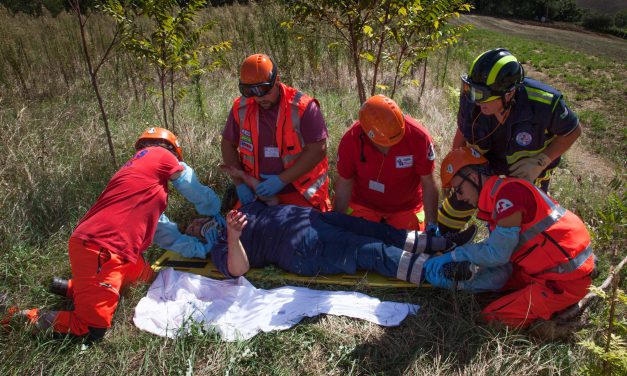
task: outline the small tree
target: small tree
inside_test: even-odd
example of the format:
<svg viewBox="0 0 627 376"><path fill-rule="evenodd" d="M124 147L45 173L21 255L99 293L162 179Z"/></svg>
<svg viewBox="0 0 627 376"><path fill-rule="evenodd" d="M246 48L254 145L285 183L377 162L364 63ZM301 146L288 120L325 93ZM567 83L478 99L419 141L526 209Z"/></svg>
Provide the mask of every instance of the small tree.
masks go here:
<svg viewBox="0 0 627 376"><path fill-rule="evenodd" d="M131 1L128 6L120 0L108 0L106 7L109 12L114 15L124 31L125 38L123 44L127 49L151 65L155 70L157 76L161 98L162 119L166 128L170 128L176 132L175 123L175 112L178 101L186 94L185 88L176 88L176 83L183 78L198 77L207 69L201 65L199 58L202 51L207 50L213 52L229 49L231 45L230 40L209 46L201 44L200 39L201 35L212 27L212 23L196 24L197 11L206 5L206 0L188 0L184 2L173 0L153 0ZM185 4L179 7L179 3Z"/></svg>
<svg viewBox="0 0 627 376"><path fill-rule="evenodd" d="M120 41L120 28L116 29L107 49L102 54L99 60L95 64L90 53L88 39L85 28L87 19L82 12L79 0L70 0L70 4L75 15L76 15L81 37L83 52L91 84L98 102L110 152L114 169L117 168L117 163L106 111L104 107L103 100L100 91L98 79L98 74L101 67L110 56L111 51Z"/></svg>
<svg viewBox="0 0 627 376"><path fill-rule="evenodd" d="M381 83L382 72L389 70L394 72L391 94L392 98L399 82L433 50L456 42L461 34L469 28L465 25L457 26L446 25L452 17L458 17L460 11L468 11L472 6L464 0L336 0L285 0L293 17L286 25L290 27L296 22L303 23L320 35L321 23L335 30L341 42L346 45L351 54L360 103L366 102L366 88L372 96L376 91L389 88ZM363 62L370 64L372 71L371 79L367 79L365 70L361 68Z"/></svg>

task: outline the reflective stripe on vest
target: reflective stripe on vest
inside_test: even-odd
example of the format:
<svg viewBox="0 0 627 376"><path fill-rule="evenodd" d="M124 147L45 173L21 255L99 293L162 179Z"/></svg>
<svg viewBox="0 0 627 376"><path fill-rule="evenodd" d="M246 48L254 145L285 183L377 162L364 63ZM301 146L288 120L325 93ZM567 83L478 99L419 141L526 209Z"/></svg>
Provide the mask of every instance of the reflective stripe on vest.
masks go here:
<svg viewBox="0 0 627 376"><path fill-rule="evenodd" d="M298 106L302 97L304 94L299 91L295 95L292 103L291 114L292 122L292 126L293 130L297 133L301 146L304 147L305 143L301 133L300 125L300 117L298 111Z"/></svg>
<svg viewBox="0 0 627 376"><path fill-rule="evenodd" d="M585 249L580 252L576 257L566 262L562 263L555 267L546 270L536 274L536 275L540 275L548 273L554 273L563 274L572 272L580 268L590 257L594 257L593 252L591 245L588 245Z"/></svg>
<svg viewBox="0 0 627 376"><path fill-rule="evenodd" d="M240 102L238 112L239 122L240 124L238 124L241 128L241 124L245 119L246 117L246 112L247 108L246 103L247 98L243 96L240 97Z"/></svg>
<svg viewBox="0 0 627 376"><path fill-rule="evenodd" d="M325 182L327 178L328 174L326 172L320 176L319 177L319 178L314 181L312 185L311 184L303 194L307 200L310 200L322 186Z"/></svg>
<svg viewBox="0 0 627 376"><path fill-rule="evenodd" d="M300 127L301 121L299 114L298 106L302 97L304 94L299 91L295 94L292 105L291 112L292 127L298 138L302 149L306 145L302 136ZM295 154L289 154L282 157L282 161L284 166L289 165L300 157L301 153Z"/></svg>
<svg viewBox="0 0 627 376"><path fill-rule="evenodd" d="M544 192L537 187L533 186L539 193L551 210L551 212L544 218L537 222L519 235L519 242L514 252L518 251L526 243L556 223L565 215L566 211L563 207L554 203Z"/></svg>

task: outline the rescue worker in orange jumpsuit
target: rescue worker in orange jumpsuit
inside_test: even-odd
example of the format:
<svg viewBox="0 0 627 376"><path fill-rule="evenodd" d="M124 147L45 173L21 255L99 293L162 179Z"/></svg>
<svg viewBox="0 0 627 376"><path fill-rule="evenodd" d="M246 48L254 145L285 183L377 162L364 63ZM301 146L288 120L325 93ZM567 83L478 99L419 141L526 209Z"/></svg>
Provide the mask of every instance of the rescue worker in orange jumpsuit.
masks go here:
<svg viewBox="0 0 627 376"><path fill-rule="evenodd" d="M561 155L569 149L582 132L578 117L565 103L562 93L550 86L525 76L522 64L505 48L496 48L483 53L472 62L467 75L462 75L462 85L457 123L458 127L452 145L452 149L468 145L473 147L485 156L495 174L505 175L527 180L547 192L552 171L559 163ZM439 227L443 232L458 231L463 228L473 215L474 210L451 195L442 204L439 210Z"/></svg>
<svg viewBox="0 0 627 376"><path fill-rule="evenodd" d="M430 259L425 263L426 279L435 286L450 288L455 284L443 275L442 266L452 261L457 262L468 261L475 266L476 274L470 281L459 282L458 288L474 291L499 290L510 292L490 304L481 312L487 321L499 321L511 327L525 327L539 319L549 320L553 314L575 304L585 296L589 288L595 264L595 258L590 243L590 236L584 223L576 215L562 207L539 188L525 180L511 177L501 178L493 174L485 157L469 146L452 150L445 158L441 167L442 188L451 189L456 198L478 209L478 218L488 222L490 234L486 240L461 246L449 253Z"/></svg>
<svg viewBox="0 0 627 376"><path fill-rule="evenodd" d="M387 223L399 229L424 230L438 235L437 216L438 190L433 175L435 167L435 153L433 143L429 134L422 124L403 113L395 102L383 95L375 95L365 102L359 112L359 120L345 133L340 142L338 150L338 174L335 187L333 210L373 221Z"/></svg>
<svg viewBox="0 0 627 376"><path fill-rule="evenodd" d="M292 204L300 206L310 206L322 211L329 211L327 144L328 131L317 101L303 93L280 82L277 66L269 56L262 54L255 54L246 58L241 66L239 88L241 96L235 100L222 134L221 149L224 164L244 170L248 174L262 181L254 190L239 179L232 176L239 200L242 205L252 202L256 196L278 196L280 204Z"/></svg>
<svg viewBox="0 0 627 376"><path fill-rule="evenodd" d="M38 308L22 311L14 307L9 310L9 314L25 317L40 329L52 328L54 332L87 337L90 342L101 339L109 327L122 289L135 282L151 282L153 275L150 265L144 260L142 254L152 242L156 232L162 221L169 222L162 214L167 205L168 193L168 180L189 201L193 203L198 213L214 216L224 225L224 218L219 215L220 200L213 190L199 183L194 171L182 161L182 151L176 136L168 130L161 128L150 128L141 135L134 146L137 152L112 178L96 202L79 222L69 241L69 256L73 278L68 281L55 278L51 286L51 291L73 299L74 310L41 312ZM202 245L194 238L188 237L183 254L189 257L205 257L217 239L217 232L206 235L207 245ZM172 242L163 242L168 249L179 250ZM206 251L197 252L201 248Z"/></svg>

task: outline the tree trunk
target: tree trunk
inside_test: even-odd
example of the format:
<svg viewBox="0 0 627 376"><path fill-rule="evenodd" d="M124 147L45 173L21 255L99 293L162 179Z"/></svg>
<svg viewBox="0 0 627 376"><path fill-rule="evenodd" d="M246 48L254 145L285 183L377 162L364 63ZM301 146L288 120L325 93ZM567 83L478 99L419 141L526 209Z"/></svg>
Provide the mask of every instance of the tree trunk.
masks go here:
<svg viewBox="0 0 627 376"><path fill-rule="evenodd" d="M170 99L170 119L172 130L172 132L176 134L175 115L175 110L177 102L176 101L176 97L174 91L174 72L171 68L169 71Z"/></svg>
<svg viewBox="0 0 627 376"><path fill-rule="evenodd" d="M108 118L106 113L101 95L99 89L97 78L97 72L94 70L87 46L87 43L84 28L85 24L82 17L78 0L72 0L71 5L75 12L79 26L84 56L91 82L93 88L97 99L105 129L105 131L114 169L117 169L117 164L114 147L112 142L112 138L108 122Z"/></svg>
<svg viewBox="0 0 627 376"><path fill-rule="evenodd" d="M165 73L162 68L157 68L157 73L159 78L160 84L161 93L162 101L161 99L163 117L164 123L166 129L169 129L168 120L167 121L168 116L167 115L166 90Z"/></svg>
<svg viewBox="0 0 627 376"><path fill-rule="evenodd" d="M353 62L355 66L355 71L358 93L359 95L360 105L366 101L365 88L364 86L362 73L360 68L359 53L359 48L357 38L354 31L351 29L351 47Z"/></svg>
<svg viewBox="0 0 627 376"><path fill-rule="evenodd" d="M424 61L423 74L422 72L421 87L419 97L418 101L419 100L420 101L423 95L426 84L426 80L427 64L428 59L429 58L425 57Z"/></svg>

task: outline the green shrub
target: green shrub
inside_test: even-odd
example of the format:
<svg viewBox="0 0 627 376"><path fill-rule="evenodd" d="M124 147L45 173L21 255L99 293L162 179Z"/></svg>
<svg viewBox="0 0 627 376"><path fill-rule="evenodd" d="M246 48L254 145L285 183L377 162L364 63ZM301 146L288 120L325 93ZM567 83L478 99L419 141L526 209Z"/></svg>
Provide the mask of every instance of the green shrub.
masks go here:
<svg viewBox="0 0 627 376"><path fill-rule="evenodd" d="M627 9L624 9L617 12L614 18L614 25L619 28L623 28L627 26Z"/></svg>
<svg viewBox="0 0 627 376"><path fill-rule="evenodd" d="M577 7L575 0L558 0L552 4L550 11L550 18L551 18L557 21L572 22L577 22L581 20L582 14L582 9Z"/></svg>
<svg viewBox="0 0 627 376"><path fill-rule="evenodd" d="M582 19L582 25L587 28L592 30L603 31L607 30L614 26L614 21L611 15L590 10L584 12Z"/></svg>

